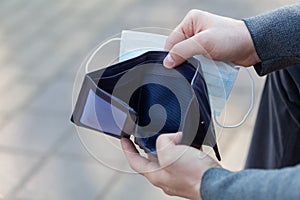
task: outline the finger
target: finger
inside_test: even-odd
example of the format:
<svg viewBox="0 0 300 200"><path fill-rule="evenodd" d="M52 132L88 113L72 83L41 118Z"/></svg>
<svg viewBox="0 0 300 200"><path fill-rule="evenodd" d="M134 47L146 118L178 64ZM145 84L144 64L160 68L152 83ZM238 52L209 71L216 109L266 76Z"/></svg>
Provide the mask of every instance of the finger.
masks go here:
<svg viewBox="0 0 300 200"><path fill-rule="evenodd" d="M174 145L175 143L176 145L180 143L182 139L183 135L183 133L182 132L178 132L175 136L173 136Z"/></svg>
<svg viewBox="0 0 300 200"><path fill-rule="evenodd" d="M182 132L179 132L171 134L166 134L165 137L167 137L169 140L171 142L175 145L179 144L181 142L183 134Z"/></svg>
<svg viewBox="0 0 300 200"><path fill-rule="evenodd" d="M167 147L168 146L172 146L180 143L180 142L182 138L182 132L177 132L179 133L166 134L162 134L157 138L156 145L157 149L163 149Z"/></svg>
<svg viewBox="0 0 300 200"><path fill-rule="evenodd" d="M168 68L173 68L179 65L185 61L187 59L195 55L200 54L206 54L206 52L204 48L202 46L199 40L199 37L201 40L201 33L200 33L196 35L180 42L173 46L169 53L164 60L164 66Z"/></svg>
<svg viewBox="0 0 300 200"><path fill-rule="evenodd" d="M160 166L166 167L167 166L174 162L178 157L178 153L176 149L174 149L175 145L179 144L181 140L182 136L182 133L180 132L173 134L163 134L159 136L156 143L157 155Z"/></svg>
<svg viewBox="0 0 300 200"><path fill-rule="evenodd" d="M148 171L153 171L157 169L158 168L158 164L154 162L152 162L141 156L135 147L131 140L130 140L126 138L121 138L121 142L122 148L124 152L126 158L131 168L135 171L143 175Z"/></svg>
<svg viewBox="0 0 300 200"><path fill-rule="evenodd" d="M179 24L171 33L168 37L165 44L165 50L168 51L176 44L186 39L187 38L185 34L182 31L181 24Z"/></svg>
<svg viewBox="0 0 300 200"><path fill-rule="evenodd" d="M172 145L176 145L180 143L182 138L182 132L176 132L178 133L165 134L161 134L158 138L156 144L156 145L158 148L166 146L171 144Z"/></svg>
<svg viewBox="0 0 300 200"><path fill-rule="evenodd" d="M165 50L169 51L174 45L186 39L191 37L197 33L201 31L202 25L202 24L198 22L200 21L201 17L199 17L201 12L203 11L197 10L191 10L184 18L178 26L172 31L167 40L165 46Z"/></svg>
<svg viewBox="0 0 300 200"><path fill-rule="evenodd" d="M133 143L129 139L125 138L122 138L121 141L122 147L126 157L132 169L144 176L144 177L148 179L149 182L158 187L162 187L164 180L163 182L166 173L162 170L158 170L159 166L156 162L152 162L139 155L139 154Z"/></svg>

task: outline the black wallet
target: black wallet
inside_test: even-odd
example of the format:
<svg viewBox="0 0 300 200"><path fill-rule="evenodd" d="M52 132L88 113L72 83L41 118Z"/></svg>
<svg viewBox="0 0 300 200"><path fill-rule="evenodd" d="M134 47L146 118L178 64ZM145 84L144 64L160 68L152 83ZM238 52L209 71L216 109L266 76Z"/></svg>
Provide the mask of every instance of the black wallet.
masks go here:
<svg viewBox="0 0 300 200"><path fill-rule="evenodd" d="M79 126L91 129L119 138L134 135L141 147L148 153L156 153L156 140L159 135L167 133L183 132L182 144L189 145L199 149L203 144L213 147L217 158L220 160L213 123L211 117L211 112L206 84L203 78L201 68L201 64L197 59L191 58L186 61L182 64L174 69L168 69L163 66L163 61L168 52L158 51L149 51L139 56L90 73L86 74L71 118L72 122Z"/></svg>

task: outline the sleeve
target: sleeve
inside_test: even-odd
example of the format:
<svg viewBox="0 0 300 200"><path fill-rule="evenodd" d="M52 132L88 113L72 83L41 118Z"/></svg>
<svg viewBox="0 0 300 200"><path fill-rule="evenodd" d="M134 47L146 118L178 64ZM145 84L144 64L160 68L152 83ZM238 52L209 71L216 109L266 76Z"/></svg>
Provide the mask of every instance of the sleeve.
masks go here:
<svg viewBox="0 0 300 200"><path fill-rule="evenodd" d="M300 200L300 165L293 167L285 168L274 170L259 170L251 169L238 172L231 172L224 169L217 168L213 168L206 171L202 179L200 192L203 200L215 200L220 199L241 200L248 200L252 199L261 200L280 200L284 199L295 200Z"/></svg>
<svg viewBox="0 0 300 200"><path fill-rule="evenodd" d="M261 76L271 72L291 66L295 65L300 64L300 3L292 5L283 7L274 11L257 16L246 19L243 19L251 35L256 51L262 62L255 65L254 67L257 73Z"/></svg>

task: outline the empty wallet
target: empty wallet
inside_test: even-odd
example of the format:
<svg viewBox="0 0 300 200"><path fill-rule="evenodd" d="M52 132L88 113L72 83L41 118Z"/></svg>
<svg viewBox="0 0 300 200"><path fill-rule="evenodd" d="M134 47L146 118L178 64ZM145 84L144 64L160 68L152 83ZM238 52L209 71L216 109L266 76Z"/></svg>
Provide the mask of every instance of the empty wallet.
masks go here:
<svg viewBox="0 0 300 200"><path fill-rule="evenodd" d="M163 66L163 61L168 53L163 51L149 51L137 57L86 74L72 114L71 121L79 126L95 130L118 138L125 137L134 136L141 147L148 153L156 153L156 139L161 134L174 133L180 131L184 132L181 144L189 145L196 148L200 148L202 144L212 146L219 161L220 157L216 141L215 132L211 117L211 112L206 84L201 72L201 64L196 58L191 58L186 61L174 69L168 69Z"/></svg>

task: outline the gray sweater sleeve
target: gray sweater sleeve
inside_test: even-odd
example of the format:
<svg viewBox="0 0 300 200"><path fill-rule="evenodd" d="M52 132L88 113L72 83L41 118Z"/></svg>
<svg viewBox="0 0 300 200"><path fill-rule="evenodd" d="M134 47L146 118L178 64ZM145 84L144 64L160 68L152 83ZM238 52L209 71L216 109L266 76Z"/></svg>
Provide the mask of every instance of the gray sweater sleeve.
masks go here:
<svg viewBox="0 0 300 200"><path fill-rule="evenodd" d="M274 11L250 18L244 20L245 23L251 35L258 55L262 61L262 62L255 65L254 67L256 71L259 75L264 75L273 71L281 69L287 67L300 64L300 3L297 4L286 6Z"/></svg>
<svg viewBox="0 0 300 200"><path fill-rule="evenodd" d="M204 175L202 179L200 191L203 200L228 199L232 200L269 199L275 200L279 199L300 200L300 165L296 166L274 170L267 170L249 169L238 172L231 172L224 169L214 168L207 171ZM273 71L300 64L300 3L291 6L287 6L271 12L244 20L250 32L257 52L262 62L255 65L255 69L259 75L264 75Z"/></svg>
<svg viewBox="0 0 300 200"><path fill-rule="evenodd" d="M237 172L230 172L224 169L214 168L210 169L204 174L201 185L201 195L203 200L215 200L219 199L232 200L280 200L284 199L295 200L300 200L300 165L296 165L298 166L274 170L260 170L250 169Z"/></svg>

